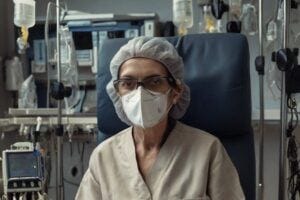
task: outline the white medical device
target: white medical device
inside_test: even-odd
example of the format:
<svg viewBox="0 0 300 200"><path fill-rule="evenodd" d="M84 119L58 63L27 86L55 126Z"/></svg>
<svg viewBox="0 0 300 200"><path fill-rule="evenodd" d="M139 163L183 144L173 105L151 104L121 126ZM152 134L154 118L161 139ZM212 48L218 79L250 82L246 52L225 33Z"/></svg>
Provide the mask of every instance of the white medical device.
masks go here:
<svg viewBox="0 0 300 200"><path fill-rule="evenodd" d="M10 196L10 194L13 194L27 192L37 192L42 191L44 183L44 164L42 156L40 152L36 150L23 150L17 149L15 150L6 150L2 152L2 162L3 178L4 192L6 196Z"/></svg>

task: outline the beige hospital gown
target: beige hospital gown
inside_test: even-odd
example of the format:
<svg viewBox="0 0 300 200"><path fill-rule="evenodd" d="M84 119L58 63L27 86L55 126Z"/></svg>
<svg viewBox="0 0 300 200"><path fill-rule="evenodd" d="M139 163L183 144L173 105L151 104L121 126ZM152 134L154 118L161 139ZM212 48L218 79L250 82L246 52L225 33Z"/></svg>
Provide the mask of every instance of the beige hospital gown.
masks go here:
<svg viewBox="0 0 300 200"><path fill-rule="evenodd" d="M162 147L154 164L143 180L138 168L132 134L132 127L126 129L114 136L101 143L94 151L91 156L89 166L83 178L76 196L76 200L177 200L181 199L196 200L244 200L245 198L240 185L238 174L220 141L215 137L205 132L177 122L175 127Z"/></svg>

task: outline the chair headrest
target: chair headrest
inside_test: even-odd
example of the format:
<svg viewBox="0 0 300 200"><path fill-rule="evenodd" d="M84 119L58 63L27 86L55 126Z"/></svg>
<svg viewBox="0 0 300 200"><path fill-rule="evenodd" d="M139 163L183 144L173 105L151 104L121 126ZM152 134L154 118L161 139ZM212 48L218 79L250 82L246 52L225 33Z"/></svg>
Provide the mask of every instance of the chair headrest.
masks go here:
<svg viewBox="0 0 300 200"><path fill-rule="evenodd" d="M191 90L191 102L187 112L181 120L185 123L190 125L207 131L219 137L225 137L242 134L247 134L251 128L251 97L250 86L249 63L249 49L246 37L240 34L226 33L222 34L203 34L187 35L181 39L177 50L182 57L185 65L185 81ZM127 127L127 125L121 122L115 113L114 108L106 92L106 86L111 78L109 67L111 59L121 46L127 43L128 39L105 39L99 53L99 59L97 79L97 96L98 100L97 104L98 122L99 131L105 134L112 135ZM166 38L175 46L178 42L178 37Z"/></svg>

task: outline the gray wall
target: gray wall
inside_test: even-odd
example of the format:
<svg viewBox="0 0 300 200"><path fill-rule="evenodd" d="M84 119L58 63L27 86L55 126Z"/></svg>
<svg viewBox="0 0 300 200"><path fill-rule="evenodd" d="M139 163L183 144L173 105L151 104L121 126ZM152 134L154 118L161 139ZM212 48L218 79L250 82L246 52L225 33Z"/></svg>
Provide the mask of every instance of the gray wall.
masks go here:
<svg viewBox="0 0 300 200"><path fill-rule="evenodd" d="M13 55L13 46L11 42L10 42L12 38L11 37L12 34L7 34L10 33L14 33L11 30L12 25L10 21L9 12L9 7L8 0L0 1L0 36L1 40L0 45L0 55L1 59L0 60L0 98L1 96L0 105L0 117L3 117L7 111L7 107L11 106L12 105L12 101L11 93L5 91L5 87L3 75L4 73L4 69L3 60L8 57L8 56Z"/></svg>
<svg viewBox="0 0 300 200"><path fill-rule="evenodd" d="M0 11L1 15L0 22L0 38L5 38L6 36L5 32L6 28L7 21L6 16L6 8L5 10L6 5L6 1L0 1ZM1 43L0 50L0 54L1 56L5 55L6 51L6 50L3 48L7 46L7 40L2 40Z"/></svg>
<svg viewBox="0 0 300 200"><path fill-rule="evenodd" d="M9 39L8 28L9 28L8 23L10 23L8 19L8 0L0 1L0 39L1 37L0 46L0 118L4 117L5 116L7 112L7 108L11 106L12 104L11 102L12 98L11 94L9 92L5 91L5 87L3 75L4 71L3 61L9 54L9 48L10 50L9 44L8 37ZM8 148L10 144L16 140L14 136L13 135L9 135L5 140L1 139L0 142L0 146L1 156L2 154L2 150ZM0 194L2 193L3 189L1 181L2 175L2 163L0 162L1 163L0 168Z"/></svg>

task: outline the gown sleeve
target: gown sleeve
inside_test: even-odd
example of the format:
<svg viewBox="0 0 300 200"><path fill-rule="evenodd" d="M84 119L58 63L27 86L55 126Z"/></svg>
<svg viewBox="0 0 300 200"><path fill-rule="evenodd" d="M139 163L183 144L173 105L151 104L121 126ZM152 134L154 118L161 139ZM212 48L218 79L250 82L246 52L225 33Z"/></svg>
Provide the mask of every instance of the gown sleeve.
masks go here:
<svg viewBox="0 0 300 200"><path fill-rule="evenodd" d="M211 200L229 199L232 200L245 200L244 194L240 184L239 176L234 166L225 149L218 139L212 147L212 152L210 164L209 180L208 187L208 193Z"/></svg>
<svg viewBox="0 0 300 200"><path fill-rule="evenodd" d="M89 167L88 168L84 176L83 177L76 195L75 198L75 200L87 200L85 199L92 200L102 200L102 196L101 189L99 181L97 181L95 174L94 166L93 161L94 160L93 158L95 155L95 153L93 153L90 159Z"/></svg>

